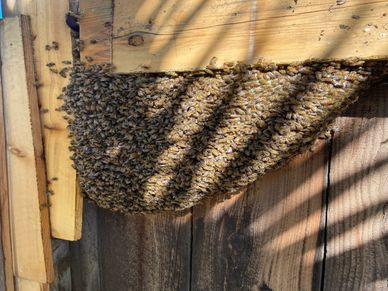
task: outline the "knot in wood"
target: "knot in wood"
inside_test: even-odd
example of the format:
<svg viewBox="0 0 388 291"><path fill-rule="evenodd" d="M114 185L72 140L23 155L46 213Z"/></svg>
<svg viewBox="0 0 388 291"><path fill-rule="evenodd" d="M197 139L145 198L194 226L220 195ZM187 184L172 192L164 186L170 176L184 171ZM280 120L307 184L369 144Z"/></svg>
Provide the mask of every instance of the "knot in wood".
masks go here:
<svg viewBox="0 0 388 291"><path fill-rule="evenodd" d="M142 46L140 45L144 44L144 39L142 35L136 34L137 35L133 35L128 38L128 45L135 46Z"/></svg>

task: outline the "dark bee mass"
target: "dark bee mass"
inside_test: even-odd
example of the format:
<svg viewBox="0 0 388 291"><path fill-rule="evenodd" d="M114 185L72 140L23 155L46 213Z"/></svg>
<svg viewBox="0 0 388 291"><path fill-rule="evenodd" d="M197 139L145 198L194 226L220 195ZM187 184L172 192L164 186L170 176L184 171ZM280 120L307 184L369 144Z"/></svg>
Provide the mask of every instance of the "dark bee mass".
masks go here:
<svg viewBox="0 0 388 291"><path fill-rule="evenodd" d="M312 145L318 138L326 133L331 123L368 85L385 71L385 64L351 60L342 62L312 62L290 65L280 65L261 63L252 66L227 64L221 70L211 69L187 73L141 74L123 75L110 73L109 66L74 67L68 87L64 89L65 110L72 138L71 146L72 156L84 193L101 207L124 213L185 209L216 193L232 193L253 182L261 175L286 163L289 159Z"/></svg>

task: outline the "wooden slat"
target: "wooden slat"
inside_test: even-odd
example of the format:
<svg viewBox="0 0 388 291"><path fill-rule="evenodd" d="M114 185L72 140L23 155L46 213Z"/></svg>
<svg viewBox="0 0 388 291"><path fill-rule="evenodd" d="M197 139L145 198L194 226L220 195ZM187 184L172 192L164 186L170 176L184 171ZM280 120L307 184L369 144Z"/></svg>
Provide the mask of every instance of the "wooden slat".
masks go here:
<svg viewBox="0 0 388 291"><path fill-rule="evenodd" d="M114 7L113 34L113 43L112 47L113 63L118 72L186 70L204 67L210 64L221 65L225 62L234 61L252 62L258 58L262 58L280 63L286 63L315 58L340 58L359 57L363 58L388 57L387 49L388 43L387 19L388 5L387 1L360 0L344 1L322 0L288 0L284 1L262 0L194 0L190 1L174 0L169 1L149 0L117 0Z"/></svg>
<svg viewBox="0 0 388 291"><path fill-rule="evenodd" d="M72 291L103 291L101 288L99 263L98 244L98 228L97 221L98 219L96 206L90 203L84 203L84 212L82 234L82 239L76 242L71 243L70 248L71 253Z"/></svg>
<svg viewBox="0 0 388 291"><path fill-rule="evenodd" d="M330 183L327 228L327 250L324 286L326 290L387 290L388 263L388 229L387 216L388 194L388 93L388 86L384 85L374 90L347 114L349 116L339 118L337 124L339 130L335 135L333 146L333 157L330 174Z"/></svg>
<svg viewBox="0 0 388 291"><path fill-rule="evenodd" d="M27 17L5 19L1 30L1 52L3 85L4 110L6 130L8 179L10 202L11 232L14 272L16 276L45 283L53 279L53 272L47 198L46 193L46 181L43 157L43 148L37 95L34 83L35 78L32 55L31 36Z"/></svg>
<svg viewBox="0 0 388 291"><path fill-rule="evenodd" d="M0 268L2 271L3 281L0 287L8 291L13 291L14 289L13 269L12 262L11 237L10 228L9 198L8 183L7 160L7 151L5 131L5 125L3 103L3 94L1 70L0 71L0 204L1 226L1 261L2 267ZM0 62L1 64L1 57Z"/></svg>
<svg viewBox="0 0 388 291"><path fill-rule="evenodd" d="M320 290L323 252L320 246L320 233L324 219L322 211L322 197L324 193L326 172L324 147L323 143L315 152L303 154L291 162L287 167L266 175L261 181L257 181L244 192L222 202L215 198L207 201L202 205L194 207L193 216L193 245L192 290Z"/></svg>
<svg viewBox="0 0 388 291"><path fill-rule="evenodd" d="M6 286L5 268L6 267L4 263L5 263L4 257L3 254L3 250L2 243L0 240L0 290L5 290ZM1 231L1 225L0 227L0 233Z"/></svg>
<svg viewBox="0 0 388 291"><path fill-rule="evenodd" d="M55 277L53 281L49 286L50 291L73 291L72 286L70 254L69 245L70 244L68 241L53 239L52 242L53 256Z"/></svg>
<svg viewBox="0 0 388 291"><path fill-rule="evenodd" d="M190 280L190 249L191 227L191 214L189 210L182 213L166 213L162 214L125 216L101 210L99 214L99 254L100 260L101 290L189 290Z"/></svg>
<svg viewBox="0 0 388 291"><path fill-rule="evenodd" d="M72 166L72 162L69 158L70 154L68 148L70 141L68 137L67 125L62 113L55 110L61 105L61 101L55 98L62 93L62 89L69 81L58 74L52 73L46 65L52 62L56 64L56 68L60 70L65 66L61 61L72 60L72 51L70 33L64 19L69 9L69 1L29 0L22 0L16 1L8 0L3 2L4 13L8 16L23 14L30 15L32 30L35 37L34 44L34 52L38 81L41 85L38 90L41 107L49 112L42 115L44 127L44 138L47 174L48 179L59 178L49 185L54 194L50 196L50 216L52 235L57 238L69 240L77 240L81 237L82 214L82 197L76 186L76 173ZM51 45L54 40L59 44L58 50L54 49L46 50L46 45Z"/></svg>
<svg viewBox="0 0 388 291"><path fill-rule="evenodd" d="M87 63L93 64L94 63L111 63L111 42L112 20L112 0L80 0L80 12L81 16L80 21L80 39L83 43L83 50L81 50L81 60L85 61L86 60L85 56L92 57Z"/></svg>
<svg viewBox="0 0 388 291"><path fill-rule="evenodd" d="M49 285L47 284L41 283L20 278L16 278L16 286L18 291L49 291Z"/></svg>

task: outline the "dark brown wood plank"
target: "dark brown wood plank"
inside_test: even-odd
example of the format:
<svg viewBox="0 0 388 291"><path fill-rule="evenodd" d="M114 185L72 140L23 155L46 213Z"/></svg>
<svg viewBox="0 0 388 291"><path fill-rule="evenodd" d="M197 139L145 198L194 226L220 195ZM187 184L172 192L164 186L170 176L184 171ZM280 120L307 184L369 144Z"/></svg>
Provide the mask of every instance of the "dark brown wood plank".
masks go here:
<svg viewBox="0 0 388 291"><path fill-rule="evenodd" d="M71 258L72 288L73 291L99 291L101 290L98 247L98 236L97 213L97 207L90 203L84 203L82 234L82 239L78 241L70 243Z"/></svg>
<svg viewBox="0 0 388 291"><path fill-rule="evenodd" d="M191 212L151 214L143 215L124 216L99 209L98 219L100 268L102 290L156 290L189 290L190 280L190 255L191 233Z"/></svg>
<svg viewBox="0 0 388 291"><path fill-rule="evenodd" d="M207 201L203 205L194 207L193 216L193 247L192 290L319 290L320 286L322 253L320 237L324 216L322 210L322 203L325 190L326 167L325 162L325 143L321 143L314 153L308 152L296 158L287 167L268 174L252 185L246 191L221 202L215 198Z"/></svg>
<svg viewBox="0 0 388 291"><path fill-rule="evenodd" d="M388 182L388 85L383 85L372 91L349 111L346 117L342 117L337 120L338 131L335 136L333 144L333 153L334 157L331 163L327 234L327 250L324 286L326 290L388 290L388 284Z"/></svg>
<svg viewBox="0 0 388 291"><path fill-rule="evenodd" d="M70 260L69 242L63 240L53 239L52 242L53 255L54 271L54 278L53 282L49 286L50 291L69 291L73 290L72 287Z"/></svg>

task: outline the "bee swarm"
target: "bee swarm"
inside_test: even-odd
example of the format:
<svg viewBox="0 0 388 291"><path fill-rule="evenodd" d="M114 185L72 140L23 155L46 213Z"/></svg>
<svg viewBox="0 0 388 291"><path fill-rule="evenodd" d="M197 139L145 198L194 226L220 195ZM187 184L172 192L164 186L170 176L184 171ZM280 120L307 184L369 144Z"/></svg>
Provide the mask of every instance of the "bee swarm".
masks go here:
<svg viewBox="0 0 388 291"><path fill-rule="evenodd" d="M82 190L88 197L101 207L124 213L170 210L180 210L193 206L205 197L218 193L232 193L253 182L261 175L286 163L289 159L312 145L328 128L333 119L345 110L373 80L379 78L385 70L386 63L351 61L319 63L311 61L303 64L283 65L260 63L255 65L225 64L223 69L181 73L120 75L111 73L109 66L74 67L70 83L64 90L64 109L67 114L72 140L71 144L72 158L78 173Z"/></svg>

